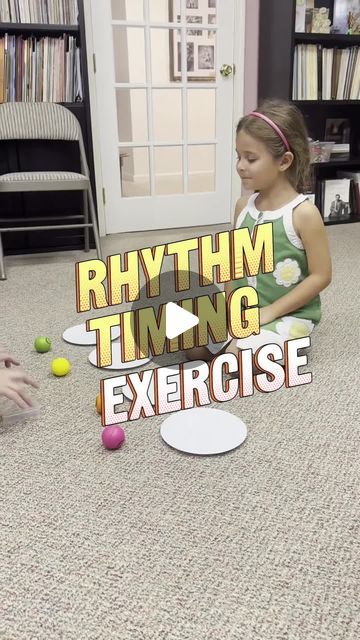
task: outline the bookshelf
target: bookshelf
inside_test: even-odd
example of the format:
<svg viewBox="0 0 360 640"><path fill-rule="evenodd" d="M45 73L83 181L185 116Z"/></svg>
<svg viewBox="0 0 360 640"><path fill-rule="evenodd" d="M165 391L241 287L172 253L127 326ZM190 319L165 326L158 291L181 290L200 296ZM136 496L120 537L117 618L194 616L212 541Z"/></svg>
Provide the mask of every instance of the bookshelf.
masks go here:
<svg viewBox="0 0 360 640"><path fill-rule="evenodd" d="M93 158L90 105L89 95L84 12L84 0L78 0L78 24L55 24L7 22L0 22L0 39L7 34L14 37L21 36L25 39L31 38L60 38L64 36L72 36L76 41L76 47L79 47L82 85L82 101L58 102L70 110L78 119L82 130L94 195L95 193L94 164ZM46 169L57 171L66 170L80 172L80 167L76 145L72 142L38 141L8 141L0 144L0 173L15 171L33 171ZM52 214L56 225L57 216L66 213L70 218L82 212L82 194L77 192L57 192L55 199L52 193L42 193L30 192L21 194L0 194L0 219L10 220L16 226L16 218L32 218ZM75 229L55 232L23 232L2 234L5 255L45 252L83 248L83 231ZM91 246L94 246L93 240L90 236Z"/></svg>
<svg viewBox="0 0 360 640"><path fill-rule="evenodd" d="M360 125L359 112L360 100L327 99L299 100L293 99L293 74L295 50L296 45L320 45L325 48L342 49L360 46L360 35L312 33L295 33L296 0L260 0L258 93L259 101L268 97L276 97L291 101L302 111L311 137L315 140L324 140L326 118L348 118L350 122L350 154L346 157L333 158L328 162L312 164L312 170L316 203L321 211L321 195L320 180L335 179L337 170L360 171ZM314 7L325 7L329 9L329 19L333 21L334 0L315 0ZM325 221L325 224L340 224L360 221L360 211L356 211L356 215L347 220Z"/></svg>

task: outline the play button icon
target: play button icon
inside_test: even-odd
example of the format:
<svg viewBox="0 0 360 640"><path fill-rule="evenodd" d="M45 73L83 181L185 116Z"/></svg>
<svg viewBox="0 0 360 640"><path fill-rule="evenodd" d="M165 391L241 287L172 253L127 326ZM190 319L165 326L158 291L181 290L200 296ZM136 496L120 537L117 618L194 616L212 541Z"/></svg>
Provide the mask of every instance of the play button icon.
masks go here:
<svg viewBox="0 0 360 640"><path fill-rule="evenodd" d="M165 308L166 312L166 337L171 340L197 325L199 322L199 318L195 315L184 309L178 305L172 302L167 303Z"/></svg>
<svg viewBox="0 0 360 640"><path fill-rule="evenodd" d="M193 340L196 347L197 332L204 324L204 312L199 311L194 301L201 297L208 296L211 300L215 296L220 294L221 290L218 285L208 281L203 277L200 285L200 274L195 270L185 271L177 270L177 283L174 269L170 269L161 273L159 279L143 285L140 290L139 298L131 304L131 310L134 314L145 312L132 323L133 339L140 352L142 347L141 336L145 336L149 350L145 357L150 356L154 364L165 367L168 363L181 362L186 360L185 352L193 346L184 346L183 337L187 336L186 345ZM167 342L178 339L179 350L171 351ZM158 291L157 295L150 297L150 291ZM223 343L219 343L219 350ZM158 353L154 353L156 346ZM183 285L181 290L179 284ZM187 287L183 286L185 282Z"/></svg>

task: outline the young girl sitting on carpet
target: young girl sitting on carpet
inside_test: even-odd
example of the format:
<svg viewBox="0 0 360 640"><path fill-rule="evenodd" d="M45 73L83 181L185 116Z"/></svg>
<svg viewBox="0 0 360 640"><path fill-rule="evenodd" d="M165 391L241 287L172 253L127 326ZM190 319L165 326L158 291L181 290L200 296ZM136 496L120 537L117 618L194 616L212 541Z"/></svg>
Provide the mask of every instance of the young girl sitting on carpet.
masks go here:
<svg viewBox="0 0 360 640"><path fill-rule="evenodd" d="M234 288L251 285L258 293L260 313L260 333L240 340L232 339L230 335L226 345L209 342L208 347L193 348L187 355L190 359L210 360L218 353L226 351L238 354L238 349L252 349L253 353L265 344L275 343L284 348L284 342L290 339L308 336L321 319L320 292L331 283L331 261L326 233L320 212L302 191L308 182L310 163L308 138L303 116L296 106L279 100L267 100L258 109L240 119L236 131L237 171L246 190L254 192L250 197L240 198L236 205L234 223L235 228L248 227L252 236L256 225L271 222L273 230L274 254L274 271L270 273L259 272L256 277L248 277L227 283L225 289L228 296Z"/></svg>

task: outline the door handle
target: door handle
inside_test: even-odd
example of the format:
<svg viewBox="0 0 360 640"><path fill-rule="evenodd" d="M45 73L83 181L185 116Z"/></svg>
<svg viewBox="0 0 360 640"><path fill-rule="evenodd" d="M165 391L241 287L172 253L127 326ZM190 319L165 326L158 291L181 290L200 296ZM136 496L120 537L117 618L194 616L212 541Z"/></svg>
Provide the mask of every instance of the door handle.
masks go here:
<svg viewBox="0 0 360 640"><path fill-rule="evenodd" d="M226 77L232 74L234 70L233 66L229 64L223 64L220 69L220 72L223 77Z"/></svg>

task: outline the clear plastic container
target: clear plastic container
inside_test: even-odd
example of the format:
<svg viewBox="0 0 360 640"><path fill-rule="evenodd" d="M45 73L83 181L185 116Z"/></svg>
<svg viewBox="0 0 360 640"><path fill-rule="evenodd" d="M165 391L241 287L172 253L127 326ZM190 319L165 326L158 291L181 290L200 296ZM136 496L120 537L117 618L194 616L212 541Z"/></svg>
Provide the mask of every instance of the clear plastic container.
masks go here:
<svg viewBox="0 0 360 640"><path fill-rule="evenodd" d="M312 163L329 162L330 158L335 142L329 141L310 141L310 158Z"/></svg>
<svg viewBox="0 0 360 640"><path fill-rule="evenodd" d="M39 414L39 406L35 403L33 407L29 407L25 409L21 408L13 402L5 398L1 398L0 407L0 426L5 426L15 424L27 420L36 418Z"/></svg>

